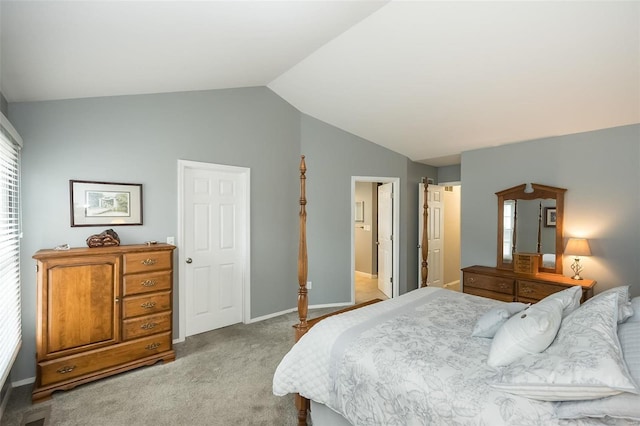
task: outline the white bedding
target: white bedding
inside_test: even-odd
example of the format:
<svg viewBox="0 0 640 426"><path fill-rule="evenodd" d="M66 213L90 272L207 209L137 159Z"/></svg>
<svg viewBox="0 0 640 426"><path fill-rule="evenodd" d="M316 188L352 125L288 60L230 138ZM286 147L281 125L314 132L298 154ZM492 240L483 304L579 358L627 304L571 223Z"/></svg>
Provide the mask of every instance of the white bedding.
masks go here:
<svg viewBox="0 0 640 426"><path fill-rule="evenodd" d="M491 339L470 336L475 324L483 313L502 302L442 289L428 287L413 291L397 298L328 318L315 325L291 350L282 360L274 375L273 392L277 395L296 393L327 406L341 415L354 425L527 425L609 424L613 419L602 420L590 419L566 421L555 420L553 403L532 400L495 390L488 384L498 379L499 371L486 365Z"/></svg>

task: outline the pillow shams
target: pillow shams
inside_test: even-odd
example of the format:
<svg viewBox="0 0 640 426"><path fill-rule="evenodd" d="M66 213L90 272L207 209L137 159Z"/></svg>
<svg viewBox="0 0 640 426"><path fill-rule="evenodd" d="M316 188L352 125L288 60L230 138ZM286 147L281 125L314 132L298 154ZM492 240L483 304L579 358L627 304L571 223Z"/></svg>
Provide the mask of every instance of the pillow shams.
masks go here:
<svg viewBox="0 0 640 426"><path fill-rule="evenodd" d="M551 294L526 310L526 316L516 315L512 317L499 328L494 337L488 359L488 364L493 367L504 366L527 354L541 352L549 346L555 337L560 326L562 319L579 307L582 294L582 286L574 286L558 292Z"/></svg>
<svg viewBox="0 0 640 426"><path fill-rule="evenodd" d="M544 299L508 319L496 333L492 342L488 358L488 365L494 367L505 366L525 355L540 352L546 349L554 339L561 323L563 307L562 301L558 299Z"/></svg>
<svg viewBox="0 0 640 426"><path fill-rule="evenodd" d="M628 322L640 322L640 297L634 297L630 302L633 313L631 317L626 321Z"/></svg>
<svg viewBox="0 0 640 426"><path fill-rule="evenodd" d="M626 392L639 393L627 369L617 335L617 293L602 293L586 302L563 320L556 339L543 353L527 355L504 368L501 381L491 386L504 391L535 399L549 401L584 400L600 398Z"/></svg>
<svg viewBox="0 0 640 426"><path fill-rule="evenodd" d="M498 329L513 315L528 307L531 304L527 304L518 302L510 302L493 308L488 311L479 318L471 335L475 337L493 338Z"/></svg>
<svg viewBox="0 0 640 426"><path fill-rule="evenodd" d="M563 419L575 419L583 417L604 417L623 418L640 421L640 395L625 393L599 399L583 401L571 401L561 402L556 409L557 417ZM619 325L618 334L624 358L630 373L636 384L640 384L640 321L632 321Z"/></svg>

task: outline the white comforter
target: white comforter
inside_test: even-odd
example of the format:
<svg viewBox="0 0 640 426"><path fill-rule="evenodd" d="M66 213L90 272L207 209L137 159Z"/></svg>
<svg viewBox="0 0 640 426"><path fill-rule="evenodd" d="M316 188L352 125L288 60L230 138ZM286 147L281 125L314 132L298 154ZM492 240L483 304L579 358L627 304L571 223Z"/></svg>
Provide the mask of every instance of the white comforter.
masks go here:
<svg viewBox="0 0 640 426"><path fill-rule="evenodd" d="M393 299L325 319L311 329L282 360L274 375L273 391L277 396L295 392L325 405L343 416L354 425L408 426L413 425L526 425L603 424L597 420L561 421L555 419L553 403L536 401L494 390L489 384L497 379L499 372L486 364L491 340L471 336L471 331L480 315L501 302L437 288L422 288Z"/></svg>

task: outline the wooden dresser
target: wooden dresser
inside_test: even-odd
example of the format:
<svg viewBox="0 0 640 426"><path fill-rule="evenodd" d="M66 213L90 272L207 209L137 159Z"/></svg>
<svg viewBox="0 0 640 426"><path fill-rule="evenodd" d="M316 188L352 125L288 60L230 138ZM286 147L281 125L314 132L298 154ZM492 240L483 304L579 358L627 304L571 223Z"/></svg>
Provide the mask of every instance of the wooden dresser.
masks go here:
<svg viewBox="0 0 640 426"><path fill-rule="evenodd" d="M546 273L528 274L519 274L512 271L483 266L470 266L462 269L463 273L463 292L476 295L508 302L518 301L528 303L534 303L549 295L576 285L582 286L583 295L581 300L583 301L593 296L593 291L596 281L592 280L576 280L557 274Z"/></svg>
<svg viewBox="0 0 640 426"><path fill-rule="evenodd" d="M172 346L172 310L173 246L165 244L149 245L131 245L97 248L73 248L65 251L39 250L33 257L37 262L37 280L36 380L32 394L33 402L50 398L53 391L70 389L78 385L145 365L149 365L161 360L167 362L176 359Z"/></svg>

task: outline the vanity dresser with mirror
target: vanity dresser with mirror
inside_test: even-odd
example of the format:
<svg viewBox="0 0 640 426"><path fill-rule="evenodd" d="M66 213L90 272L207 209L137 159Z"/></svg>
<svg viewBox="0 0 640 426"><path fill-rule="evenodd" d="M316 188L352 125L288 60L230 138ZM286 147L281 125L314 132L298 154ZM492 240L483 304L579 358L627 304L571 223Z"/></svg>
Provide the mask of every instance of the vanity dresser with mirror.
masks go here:
<svg viewBox="0 0 640 426"><path fill-rule="evenodd" d="M532 183L519 185L496 193L498 200L497 267L479 266L477 265L463 268L463 292L508 302L516 301L528 303L534 303L554 293L579 284L583 290L583 301L593 296L594 280L574 280L562 275L564 193L566 189Z"/></svg>

